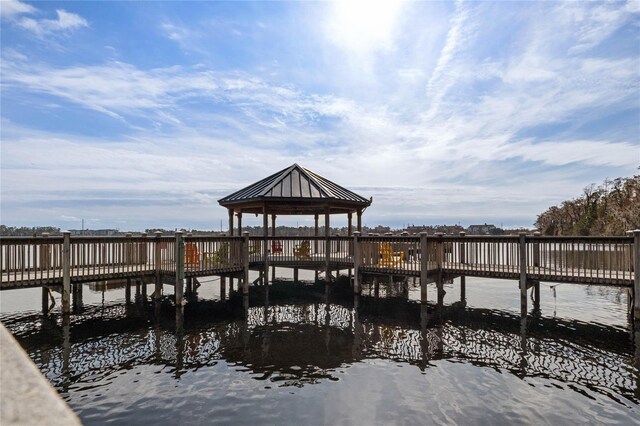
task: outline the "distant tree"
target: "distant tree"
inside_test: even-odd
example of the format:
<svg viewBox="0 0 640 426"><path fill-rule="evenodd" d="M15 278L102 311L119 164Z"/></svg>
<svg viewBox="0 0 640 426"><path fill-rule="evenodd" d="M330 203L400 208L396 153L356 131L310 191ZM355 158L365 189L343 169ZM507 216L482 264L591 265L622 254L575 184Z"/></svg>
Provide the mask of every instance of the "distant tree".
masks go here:
<svg viewBox="0 0 640 426"><path fill-rule="evenodd" d="M606 180L599 186L592 184L584 188L582 195L572 200L564 201L558 206L552 206L538 216L535 225L544 235L624 235L627 230L640 228L640 174L627 178L617 178L613 180Z"/></svg>

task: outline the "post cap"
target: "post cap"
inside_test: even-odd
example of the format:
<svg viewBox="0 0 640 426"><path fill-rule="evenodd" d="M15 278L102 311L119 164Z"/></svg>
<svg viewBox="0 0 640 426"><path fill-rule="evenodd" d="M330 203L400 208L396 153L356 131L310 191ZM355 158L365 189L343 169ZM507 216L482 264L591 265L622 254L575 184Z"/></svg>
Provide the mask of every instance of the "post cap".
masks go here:
<svg viewBox="0 0 640 426"><path fill-rule="evenodd" d="M434 235L438 237L443 237L445 234L441 232L436 233Z"/></svg>
<svg viewBox="0 0 640 426"><path fill-rule="evenodd" d="M359 231L354 231L353 234L355 236L360 236L361 234L361 232Z"/></svg>
<svg viewBox="0 0 640 426"><path fill-rule="evenodd" d="M43 232L42 235L44 237L49 237L50 233L48 232Z"/></svg>
<svg viewBox="0 0 640 426"><path fill-rule="evenodd" d="M185 233L182 231L175 231L175 235L177 236L181 236Z"/></svg>
<svg viewBox="0 0 640 426"><path fill-rule="evenodd" d="M426 231L422 231L418 234L421 236L425 236L425 238L428 234Z"/></svg>
<svg viewBox="0 0 640 426"><path fill-rule="evenodd" d="M66 230L67 231L62 231L62 234L65 235L70 235L71 233L70 231ZM47 236L50 234L46 233L46 237ZM45 236L45 233L43 233L43 236Z"/></svg>
<svg viewBox="0 0 640 426"><path fill-rule="evenodd" d="M532 234L535 236L540 236L542 235L540 231L536 231Z"/></svg>
<svg viewBox="0 0 640 426"><path fill-rule="evenodd" d="M518 235L521 236L525 236L528 234L525 232L519 232Z"/></svg>
<svg viewBox="0 0 640 426"><path fill-rule="evenodd" d="M146 232L142 232L144 233L141 233L141 237L147 237L147 233Z"/></svg>
<svg viewBox="0 0 640 426"><path fill-rule="evenodd" d="M459 235L462 237L466 236L466 232L465 231L461 231L460 230Z"/></svg>
<svg viewBox="0 0 640 426"><path fill-rule="evenodd" d="M626 231L626 233L631 234L635 234L640 233L640 229L636 229L632 230Z"/></svg>
<svg viewBox="0 0 640 426"><path fill-rule="evenodd" d="M160 231L155 231L154 233L156 237L160 237L162 236L162 232Z"/></svg>
<svg viewBox="0 0 640 426"><path fill-rule="evenodd" d="M243 236L247 237L248 235L249 237L249 231L243 231Z"/></svg>
<svg viewBox="0 0 640 426"><path fill-rule="evenodd" d="M132 233L126 233L125 236L128 237L132 237Z"/></svg>

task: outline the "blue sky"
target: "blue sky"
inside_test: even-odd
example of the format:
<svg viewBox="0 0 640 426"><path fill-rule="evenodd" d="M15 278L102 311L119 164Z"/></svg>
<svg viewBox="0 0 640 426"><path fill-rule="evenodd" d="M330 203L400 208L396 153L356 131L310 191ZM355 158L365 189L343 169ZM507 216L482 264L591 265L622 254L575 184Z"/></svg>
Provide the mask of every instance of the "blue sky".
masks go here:
<svg viewBox="0 0 640 426"><path fill-rule="evenodd" d="M640 163L640 2L402 2L380 1L300 2L29 2L1 0L1 223L9 225L55 225L67 229L80 228L83 217L87 227L138 230L150 227L218 229L227 216L216 199L296 162L375 201L363 216L366 225L485 223L531 226L537 214L562 201L577 196L585 185L608 178L637 174ZM293 217L279 223L309 225L313 218ZM247 218L246 225L260 224L260 218Z"/></svg>

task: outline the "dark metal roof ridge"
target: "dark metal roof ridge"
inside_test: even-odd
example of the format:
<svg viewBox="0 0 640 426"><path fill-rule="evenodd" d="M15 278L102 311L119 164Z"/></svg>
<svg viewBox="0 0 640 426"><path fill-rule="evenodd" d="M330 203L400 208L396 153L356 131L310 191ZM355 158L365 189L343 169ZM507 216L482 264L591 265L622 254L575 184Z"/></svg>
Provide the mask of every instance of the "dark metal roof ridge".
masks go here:
<svg viewBox="0 0 640 426"><path fill-rule="evenodd" d="M293 165L281 171L279 176L272 181L271 184L267 185L256 197L261 197L265 196L266 193L270 191L297 167L301 167L296 164L295 162Z"/></svg>
<svg viewBox="0 0 640 426"><path fill-rule="evenodd" d="M345 192L345 193L354 196L349 198L353 201L360 201L365 202L370 204L370 200L368 200L361 196L355 193L316 173L303 167L301 167L317 185L324 189L328 194L337 199L341 199L341 197L335 193L332 188L327 188L328 184L335 186L338 189Z"/></svg>
<svg viewBox="0 0 640 426"><path fill-rule="evenodd" d="M253 183L222 198L217 201L219 202L232 201L237 195L241 193L257 186L264 185L271 179L274 179L288 169L287 168L266 177L257 182Z"/></svg>
<svg viewBox="0 0 640 426"><path fill-rule="evenodd" d="M262 199L296 169L300 174L309 181L310 185L315 186L321 198L330 198L339 201L346 201L360 203L370 205L371 201L302 166L295 162L294 164L235 192L218 200L219 204L226 203L232 203ZM315 197L307 197L312 200ZM284 198L292 198L290 197L281 197Z"/></svg>

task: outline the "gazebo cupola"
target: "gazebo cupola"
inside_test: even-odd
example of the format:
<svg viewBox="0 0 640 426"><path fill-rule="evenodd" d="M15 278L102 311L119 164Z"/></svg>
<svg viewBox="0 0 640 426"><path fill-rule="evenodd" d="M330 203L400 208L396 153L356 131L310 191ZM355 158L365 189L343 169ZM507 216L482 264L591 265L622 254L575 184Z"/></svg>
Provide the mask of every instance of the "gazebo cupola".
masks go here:
<svg viewBox="0 0 640 426"><path fill-rule="evenodd" d="M318 215L325 214L325 227L327 234L330 227L330 214L347 214L349 234L352 234L352 215L356 212L357 220L357 230L361 231L362 223L361 219L363 211L373 202L297 164L293 165L242 189L219 200L220 205L227 208L229 213L229 228L232 236L234 232L234 213L237 218L238 234L241 234L243 213L256 214L262 214L265 238L268 234L268 215L272 215L272 235L275 235L275 223L277 215L314 215L315 221L316 237L318 233Z"/></svg>

